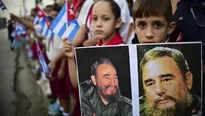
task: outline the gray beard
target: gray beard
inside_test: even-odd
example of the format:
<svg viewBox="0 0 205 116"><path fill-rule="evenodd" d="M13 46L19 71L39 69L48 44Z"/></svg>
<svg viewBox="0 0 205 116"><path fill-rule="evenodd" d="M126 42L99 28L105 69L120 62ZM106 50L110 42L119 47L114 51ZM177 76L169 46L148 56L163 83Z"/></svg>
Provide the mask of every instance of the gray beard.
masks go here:
<svg viewBox="0 0 205 116"><path fill-rule="evenodd" d="M189 112L190 110L191 105L193 100L192 96L187 90L187 93L185 97L179 100L177 100L173 98L171 99L174 100L176 102L176 106L173 108L169 108L165 109L155 108L148 103L147 97L145 97L145 105L144 103L145 110L145 114L148 116L178 116L182 115L181 116Z"/></svg>

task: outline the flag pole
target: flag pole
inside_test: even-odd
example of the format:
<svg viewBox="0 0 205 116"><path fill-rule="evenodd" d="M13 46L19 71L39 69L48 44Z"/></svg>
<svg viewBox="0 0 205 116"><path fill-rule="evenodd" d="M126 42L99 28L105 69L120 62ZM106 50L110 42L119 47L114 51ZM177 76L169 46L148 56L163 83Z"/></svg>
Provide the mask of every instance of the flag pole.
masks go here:
<svg viewBox="0 0 205 116"><path fill-rule="evenodd" d="M68 1L66 0L66 29L68 29Z"/></svg>

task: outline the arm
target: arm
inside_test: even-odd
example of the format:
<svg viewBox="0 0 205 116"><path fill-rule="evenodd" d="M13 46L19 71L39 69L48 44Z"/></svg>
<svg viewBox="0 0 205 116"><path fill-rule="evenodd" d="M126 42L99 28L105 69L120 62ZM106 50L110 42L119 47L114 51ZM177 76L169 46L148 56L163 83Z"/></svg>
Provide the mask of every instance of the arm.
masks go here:
<svg viewBox="0 0 205 116"><path fill-rule="evenodd" d="M60 80L64 78L65 74L65 69L64 71L65 67L66 63L65 65L66 61L66 59L64 57L64 60L63 58L60 66L60 70L58 72L58 77Z"/></svg>
<svg viewBox="0 0 205 116"><path fill-rule="evenodd" d="M56 64L57 61L64 57L64 54L61 50L60 53L52 59L50 63L49 64L50 73L52 74L53 70L54 71Z"/></svg>
<svg viewBox="0 0 205 116"><path fill-rule="evenodd" d="M37 34L37 32L36 32L34 24L17 16L11 13L10 14L11 20L17 21L22 24L27 28L32 29L30 30L34 32L34 36L37 38L43 39L44 37Z"/></svg>
<svg viewBox="0 0 205 116"><path fill-rule="evenodd" d="M80 27L80 28L76 34L73 40L72 41L72 45L75 46L80 46L87 37L86 27L85 24L82 24Z"/></svg>
<svg viewBox="0 0 205 116"><path fill-rule="evenodd" d="M10 14L11 20L17 21L22 24L27 28L32 29L30 30L35 30L33 23L32 23L17 16L11 13Z"/></svg>
<svg viewBox="0 0 205 116"><path fill-rule="evenodd" d="M67 58L68 62L68 67L70 80L72 84L73 87L76 88L78 87L77 71L74 57L72 58Z"/></svg>
<svg viewBox="0 0 205 116"><path fill-rule="evenodd" d="M62 51L63 51L67 58L68 62L68 68L70 80L72 84L73 87L76 88L78 87L77 72L75 61L74 54L74 49L71 43L71 41L70 43L67 39L64 43Z"/></svg>

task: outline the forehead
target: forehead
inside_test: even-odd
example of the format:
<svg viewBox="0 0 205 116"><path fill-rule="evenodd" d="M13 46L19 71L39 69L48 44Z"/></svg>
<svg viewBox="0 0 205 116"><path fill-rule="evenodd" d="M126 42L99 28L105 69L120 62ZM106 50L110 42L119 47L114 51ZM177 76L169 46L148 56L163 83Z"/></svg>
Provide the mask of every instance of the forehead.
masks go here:
<svg viewBox="0 0 205 116"><path fill-rule="evenodd" d="M162 57L158 58L157 58L153 60L147 62L144 67L142 76L143 78L143 80L147 78L154 77L152 78L156 77L159 77L160 75L169 74L177 75L181 75L181 74L180 70L178 66L173 59L167 56Z"/></svg>
<svg viewBox="0 0 205 116"><path fill-rule="evenodd" d="M95 4L93 7L93 13L97 13L95 12L100 13L98 12L103 13L112 13L110 4L108 2L104 1L100 1L96 3Z"/></svg>
<svg viewBox="0 0 205 116"><path fill-rule="evenodd" d="M135 22L141 21L150 22L159 21L164 23L168 23L164 16L151 16L147 17L143 17L141 18L137 17L135 18Z"/></svg>
<svg viewBox="0 0 205 116"><path fill-rule="evenodd" d="M116 72L115 68L110 64L100 64L97 69L97 73L98 73L101 74L99 73L112 72L112 71Z"/></svg>

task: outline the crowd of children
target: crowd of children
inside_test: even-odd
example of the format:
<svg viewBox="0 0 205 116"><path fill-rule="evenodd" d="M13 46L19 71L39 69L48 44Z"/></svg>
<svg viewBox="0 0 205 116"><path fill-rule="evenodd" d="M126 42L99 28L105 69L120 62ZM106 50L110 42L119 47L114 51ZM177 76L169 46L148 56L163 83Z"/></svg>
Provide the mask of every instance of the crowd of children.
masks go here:
<svg viewBox="0 0 205 116"><path fill-rule="evenodd" d="M69 38L62 38L55 34L51 39L41 34L41 24L34 24L34 17L38 16L38 11L32 10L31 17L27 19L19 17L11 13L11 21L16 21L22 24L26 27L28 36L28 50L31 54L34 65L38 64L38 59L36 51L36 43L34 38L38 38L39 44L49 68L49 72L40 74L43 76L38 80L49 80L51 92L51 97L54 101L49 105L49 109L48 113L52 115L58 115L61 111L63 116L80 116L80 106L78 89L78 85L76 65L74 55L74 47L85 46L102 46L126 44L139 43L141 44L146 43L158 43L184 41L192 41L188 34L194 33L191 29L187 29L183 22L180 12L182 10L176 5L185 5L186 0L136 0L133 1L127 0L67 0L73 10L80 27L73 40L69 42ZM43 9L51 24L61 10L62 5L58 4L49 5ZM197 41L204 41L204 33L199 33L203 35L197 35ZM74 96L74 106L69 102L70 95ZM195 6L192 10L196 9L198 17L200 11ZM199 18L194 23L203 22L203 20ZM199 27L201 32L204 32L204 26ZM195 0L199 3L205 3L200 0ZM72 111L69 111L70 107L74 107ZM196 19L197 17L192 17Z"/></svg>

